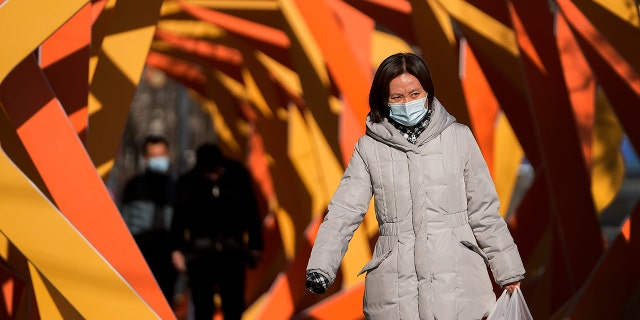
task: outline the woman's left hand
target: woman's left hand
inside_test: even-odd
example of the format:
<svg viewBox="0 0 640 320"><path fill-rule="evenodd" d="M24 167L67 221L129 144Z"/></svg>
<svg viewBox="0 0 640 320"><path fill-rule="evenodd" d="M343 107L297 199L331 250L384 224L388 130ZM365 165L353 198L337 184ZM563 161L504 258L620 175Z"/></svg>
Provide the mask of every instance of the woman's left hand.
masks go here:
<svg viewBox="0 0 640 320"><path fill-rule="evenodd" d="M519 289L520 285L520 281L519 281L505 285L505 288L510 295L515 289L517 286Z"/></svg>

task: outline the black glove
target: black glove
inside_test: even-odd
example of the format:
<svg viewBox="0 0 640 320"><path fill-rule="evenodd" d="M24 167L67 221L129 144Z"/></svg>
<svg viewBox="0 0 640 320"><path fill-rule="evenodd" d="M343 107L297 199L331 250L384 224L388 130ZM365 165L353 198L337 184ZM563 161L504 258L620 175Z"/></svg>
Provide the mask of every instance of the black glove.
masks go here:
<svg viewBox="0 0 640 320"><path fill-rule="evenodd" d="M313 293L318 294L323 294L327 289L329 285L329 281L326 277L321 274L317 272L311 272L307 273L305 285L308 290Z"/></svg>

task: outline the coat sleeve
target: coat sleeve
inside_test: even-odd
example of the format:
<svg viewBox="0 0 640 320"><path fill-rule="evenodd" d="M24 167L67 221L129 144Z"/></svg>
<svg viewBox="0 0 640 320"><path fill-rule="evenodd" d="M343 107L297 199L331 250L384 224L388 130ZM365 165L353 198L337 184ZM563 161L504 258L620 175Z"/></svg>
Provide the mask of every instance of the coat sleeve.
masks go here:
<svg viewBox="0 0 640 320"><path fill-rule="evenodd" d="M367 166L360 152L361 139L356 146L350 161L334 194L328 206L328 212L318 231L307 267L307 272L317 272L325 276L332 284L335 280L337 271L345 254L350 240L362 221L368 209L372 195L371 180Z"/></svg>
<svg viewBox="0 0 640 320"><path fill-rule="evenodd" d="M464 173L469 221L471 227L480 247L488 258L495 281L501 286L523 279L525 272L517 247L508 229L505 221L500 215L498 210L500 204L495 187L484 159L476 141L468 127L464 126L462 134L464 160Z"/></svg>

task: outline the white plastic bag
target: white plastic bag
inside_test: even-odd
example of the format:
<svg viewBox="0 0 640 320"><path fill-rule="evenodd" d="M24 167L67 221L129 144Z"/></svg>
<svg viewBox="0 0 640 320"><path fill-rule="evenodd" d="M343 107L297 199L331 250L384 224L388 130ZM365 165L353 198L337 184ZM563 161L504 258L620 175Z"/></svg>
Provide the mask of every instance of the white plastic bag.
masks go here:
<svg viewBox="0 0 640 320"><path fill-rule="evenodd" d="M487 318L487 320L533 320L533 319L520 288L516 287L512 294L508 294L506 288L496 302L494 307Z"/></svg>

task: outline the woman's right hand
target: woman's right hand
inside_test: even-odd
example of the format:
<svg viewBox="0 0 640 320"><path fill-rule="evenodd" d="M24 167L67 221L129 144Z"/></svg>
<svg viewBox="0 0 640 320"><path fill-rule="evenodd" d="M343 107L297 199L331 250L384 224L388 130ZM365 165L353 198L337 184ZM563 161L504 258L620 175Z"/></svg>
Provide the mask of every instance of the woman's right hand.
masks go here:
<svg viewBox="0 0 640 320"><path fill-rule="evenodd" d="M182 272L182 273L186 272L186 266L184 254L180 251L177 250L172 252L172 262L177 271Z"/></svg>
<svg viewBox="0 0 640 320"><path fill-rule="evenodd" d="M505 288L509 294L513 293L517 286L519 289L521 282L519 281L516 282L508 284L505 285Z"/></svg>

